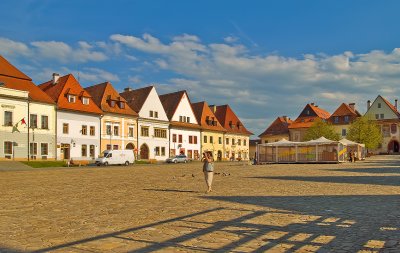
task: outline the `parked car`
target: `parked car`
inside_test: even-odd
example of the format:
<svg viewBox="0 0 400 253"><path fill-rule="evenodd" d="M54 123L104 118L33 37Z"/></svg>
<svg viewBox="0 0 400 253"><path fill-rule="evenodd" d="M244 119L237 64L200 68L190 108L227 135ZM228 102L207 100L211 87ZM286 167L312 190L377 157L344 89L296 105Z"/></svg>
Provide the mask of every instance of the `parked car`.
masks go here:
<svg viewBox="0 0 400 253"><path fill-rule="evenodd" d="M186 163L190 161L187 157L186 155L175 155L177 156L166 159L166 162L169 163Z"/></svg>
<svg viewBox="0 0 400 253"><path fill-rule="evenodd" d="M135 159L134 154L132 150L106 150L105 152L104 150L102 157L97 158L95 161L96 165L98 166L102 165L106 166L108 165L123 164L127 166L130 164L134 163Z"/></svg>

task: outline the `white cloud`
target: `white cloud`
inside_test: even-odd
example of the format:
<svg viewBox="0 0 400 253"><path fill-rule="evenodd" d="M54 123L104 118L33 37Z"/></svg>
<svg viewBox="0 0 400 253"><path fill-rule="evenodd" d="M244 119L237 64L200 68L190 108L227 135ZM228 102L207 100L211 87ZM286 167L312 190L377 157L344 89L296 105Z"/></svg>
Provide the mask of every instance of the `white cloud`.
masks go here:
<svg viewBox="0 0 400 253"><path fill-rule="evenodd" d="M73 72L76 77L79 76L80 80L83 82L88 82L92 83L97 82L104 82L108 81L113 82L120 81L120 79L117 75L101 69L95 68L85 68L82 72L81 70L77 71L73 71Z"/></svg>
<svg viewBox="0 0 400 253"><path fill-rule="evenodd" d="M137 83L141 83L142 82L140 76L136 75L135 76L131 76L128 78L129 82Z"/></svg>
<svg viewBox="0 0 400 253"><path fill-rule="evenodd" d="M21 42L17 42L9 39L0 37L0 54L4 55L8 57L25 56L29 56L31 52L27 45Z"/></svg>
<svg viewBox="0 0 400 253"><path fill-rule="evenodd" d="M239 40L237 37L231 36L227 36L229 37L225 37L224 40L226 43L233 43Z"/></svg>

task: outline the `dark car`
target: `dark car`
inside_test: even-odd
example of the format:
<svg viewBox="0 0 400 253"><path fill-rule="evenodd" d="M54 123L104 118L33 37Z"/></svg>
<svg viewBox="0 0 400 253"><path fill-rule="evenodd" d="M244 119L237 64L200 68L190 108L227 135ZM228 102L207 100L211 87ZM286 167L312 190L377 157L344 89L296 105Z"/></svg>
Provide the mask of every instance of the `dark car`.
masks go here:
<svg viewBox="0 0 400 253"><path fill-rule="evenodd" d="M169 163L185 163L189 162L189 160L186 155L177 155L174 157L166 159L166 162Z"/></svg>

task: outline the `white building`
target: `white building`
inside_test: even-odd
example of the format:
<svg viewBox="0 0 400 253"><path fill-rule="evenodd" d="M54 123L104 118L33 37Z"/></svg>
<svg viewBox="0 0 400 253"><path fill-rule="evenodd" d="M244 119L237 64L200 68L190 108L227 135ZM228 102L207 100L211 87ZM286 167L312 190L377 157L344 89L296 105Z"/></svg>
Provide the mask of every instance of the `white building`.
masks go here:
<svg viewBox="0 0 400 253"><path fill-rule="evenodd" d="M139 152L139 159L149 159L164 160L168 158L169 140L168 138L169 134L169 123L168 118L154 86L150 86L134 90L127 88L120 95L124 97L130 107L139 114L137 131Z"/></svg>
<svg viewBox="0 0 400 253"><path fill-rule="evenodd" d="M58 107L57 114L57 159L71 159L75 161L87 161L98 157L100 150L100 120L102 112L93 101L89 93L84 90L72 74L61 77L57 74L53 74L53 79L38 86L56 101Z"/></svg>
<svg viewBox="0 0 400 253"><path fill-rule="evenodd" d="M180 91L162 95L159 96L170 121L170 157L179 154L184 154L193 159L201 159L200 152L201 143L200 136L200 127L194 113L188 96L186 91Z"/></svg>

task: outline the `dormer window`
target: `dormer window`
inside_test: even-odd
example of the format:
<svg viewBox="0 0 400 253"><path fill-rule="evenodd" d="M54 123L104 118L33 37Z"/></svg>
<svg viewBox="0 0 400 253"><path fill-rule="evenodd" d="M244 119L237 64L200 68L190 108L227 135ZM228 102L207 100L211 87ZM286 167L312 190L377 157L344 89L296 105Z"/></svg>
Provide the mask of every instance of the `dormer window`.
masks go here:
<svg viewBox="0 0 400 253"><path fill-rule="evenodd" d="M348 117L350 116L344 116L344 120L347 124L348 123L350 118Z"/></svg>
<svg viewBox="0 0 400 253"><path fill-rule="evenodd" d="M113 107L111 108L115 107L116 103L116 101L114 100L109 100L110 107Z"/></svg>
<svg viewBox="0 0 400 253"><path fill-rule="evenodd" d="M339 116L335 116L334 119L334 123L339 123Z"/></svg>
<svg viewBox="0 0 400 253"><path fill-rule="evenodd" d="M232 121L229 121L229 124L230 128L234 128L233 127Z"/></svg>
<svg viewBox="0 0 400 253"><path fill-rule="evenodd" d="M89 105L89 98L87 97L82 97L82 103L85 105Z"/></svg>
<svg viewBox="0 0 400 253"><path fill-rule="evenodd" d="M119 101L119 107L122 109L126 108L125 107L125 103L123 101Z"/></svg>
<svg viewBox="0 0 400 253"><path fill-rule="evenodd" d="M76 96L74 95L69 94L68 97L68 102L71 103L75 103L76 101Z"/></svg>

